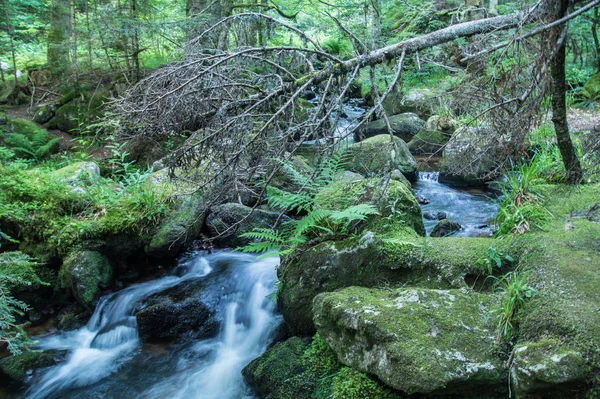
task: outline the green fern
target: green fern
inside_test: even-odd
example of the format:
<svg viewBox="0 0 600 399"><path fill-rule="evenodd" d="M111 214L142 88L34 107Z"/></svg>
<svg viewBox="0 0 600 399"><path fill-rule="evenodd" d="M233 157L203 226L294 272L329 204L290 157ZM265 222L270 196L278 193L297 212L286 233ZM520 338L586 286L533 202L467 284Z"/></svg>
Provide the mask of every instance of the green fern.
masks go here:
<svg viewBox="0 0 600 399"><path fill-rule="evenodd" d="M335 177L342 169L347 162L348 156L337 152L320 168L318 173L309 176L301 174L288 164L282 166L291 172L292 179L303 188L297 193L291 193L271 186L267 187L267 202L271 207L280 211L305 215L299 220L294 220L284 223L278 230L260 228L248 233L242 234L242 237L249 238L254 241L239 249L245 252L256 253L268 253L278 255L285 255L290 253L298 246L303 244L312 239L329 236L350 234L357 222L365 220L368 216L379 214L375 206L368 204L353 205L341 210L326 209L317 205L314 200L314 196L323 188L334 181Z"/></svg>
<svg viewBox="0 0 600 399"><path fill-rule="evenodd" d="M20 133L11 133L6 137L4 141L19 157L24 158L33 159L37 161L46 157L55 146L60 139L51 137L45 129L39 129L34 131L31 137Z"/></svg>

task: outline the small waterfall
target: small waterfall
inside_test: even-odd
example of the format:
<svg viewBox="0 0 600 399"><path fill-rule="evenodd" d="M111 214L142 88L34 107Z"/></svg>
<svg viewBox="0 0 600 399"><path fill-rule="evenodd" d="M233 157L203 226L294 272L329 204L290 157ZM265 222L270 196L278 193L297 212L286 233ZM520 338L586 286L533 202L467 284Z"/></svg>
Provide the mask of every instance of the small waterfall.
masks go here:
<svg viewBox="0 0 600 399"><path fill-rule="evenodd" d="M67 350L69 354L66 361L47 370L28 390L25 398L75 398L94 397L117 398L195 398L199 399L244 397L246 389L241 374L242 368L265 351L282 319L275 312L275 303L267 297L275 290L277 258L257 260L255 256L235 253L220 253L207 256L193 256L178 267L179 276L170 276L132 286L104 297L86 326L72 332L61 333L40 339L38 348ZM198 299L212 302L215 313L224 315L219 335L212 338L181 343L172 350L153 353L144 351L137 332L135 314L143 301L150 296L186 282L190 283L195 281L202 282L204 288Z"/></svg>
<svg viewBox="0 0 600 399"><path fill-rule="evenodd" d="M422 181L426 181L436 183L440 182L439 181L439 176L440 172L438 171L435 171L431 172L419 172L418 176L418 180Z"/></svg>

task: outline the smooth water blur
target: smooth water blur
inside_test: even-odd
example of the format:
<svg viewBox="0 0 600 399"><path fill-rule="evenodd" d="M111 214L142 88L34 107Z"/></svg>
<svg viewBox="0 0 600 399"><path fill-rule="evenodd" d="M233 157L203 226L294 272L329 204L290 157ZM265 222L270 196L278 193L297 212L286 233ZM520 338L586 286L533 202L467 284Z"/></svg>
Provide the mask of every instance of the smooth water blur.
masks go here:
<svg viewBox="0 0 600 399"><path fill-rule="evenodd" d="M492 194L483 191L465 190L458 189L438 183L439 172L420 172L418 180L414 190L416 196L423 195L429 200L429 204L421 205L423 213L428 211L432 213L445 212L448 218L461 224L462 229L452 236L470 237L477 236L487 237L492 235L491 224L498 210L496 203L488 196ZM428 236L439 220L429 220L424 218L424 224Z"/></svg>
<svg viewBox="0 0 600 399"><path fill-rule="evenodd" d="M78 330L40 338L38 348L65 350L69 352L66 361L43 372L41 376L35 375L24 398L184 398L197 399L250 397L241 375L242 368L265 351L281 321L281 316L275 313L275 303L267 297L275 291L277 257L258 260L255 256L236 253L219 253L206 256L192 255L182 262L176 271L180 276L170 276L132 286L102 298L87 326ZM145 298L184 283L202 285L202 290L196 295L223 319L218 336L209 339L191 340L165 348L155 345L142 345L136 330L135 314Z"/></svg>

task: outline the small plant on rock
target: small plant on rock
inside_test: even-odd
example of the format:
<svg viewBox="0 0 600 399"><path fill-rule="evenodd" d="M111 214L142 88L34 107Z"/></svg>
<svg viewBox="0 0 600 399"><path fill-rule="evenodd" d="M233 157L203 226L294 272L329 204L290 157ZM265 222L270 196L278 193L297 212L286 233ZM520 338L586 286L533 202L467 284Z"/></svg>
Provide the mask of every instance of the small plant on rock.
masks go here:
<svg viewBox="0 0 600 399"><path fill-rule="evenodd" d="M492 274L495 266L498 270L502 269L503 265L511 264L515 261L511 256L503 254L494 247L488 247L488 256L484 258L480 258L477 260L477 264L485 266L488 272L488 274Z"/></svg>
<svg viewBox="0 0 600 399"><path fill-rule="evenodd" d="M524 306L526 302L536 294L536 290L527 283L528 273L521 273L513 271L499 278L492 276L488 277L495 280L495 290L500 296L500 300L496 307L491 310L489 315L493 320L496 327L497 336L496 341L499 342L503 339L510 340L517 334L518 330L520 312Z"/></svg>

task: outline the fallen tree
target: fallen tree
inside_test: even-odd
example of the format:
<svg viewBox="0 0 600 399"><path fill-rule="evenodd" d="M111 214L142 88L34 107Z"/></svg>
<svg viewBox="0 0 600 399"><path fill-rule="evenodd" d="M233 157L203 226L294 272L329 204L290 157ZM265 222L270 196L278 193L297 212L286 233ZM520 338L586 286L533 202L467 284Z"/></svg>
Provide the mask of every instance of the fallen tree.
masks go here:
<svg viewBox="0 0 600 399"><path fill-rule="evenodd" d="M355 44L356 57L344 61L324 50L317 42L295 27L270 16L252 12L233 15L221 20L190 41L186 60L163 68L132 87L125 96L114 103L114 114L120 121L117 135L123 140L153 141L174 132L191 131L188 140L169 159L169 166L199 172L202 179L187 174L189 179L201 182L198 189L221 187L221 194L247 190L260 199L263 193L254 183L268 181L277 170L266 162L271 159L285 160L306 140L316 140L321 150L333 149L375 114L388 121L382 104L396 85L401 84L403 65L407 58L426 49L458 39L480 35L486 48L464 56L463 62L503 49L504 55L510 50L518 62L506 79L510 84L481 80L473 87L480 100L477 118L487 115L493 121L497 134L506 136L511 144L503 151L506 157L516 153L539 111L539 104L550 86L548 67L560 68L554 60L564 55L564 44L569 20L600 4L600 0L579 2L580 8L567 15L565 6L557 10L552 2L542 1L512 14L464 22L372 51L337 21L340 28ZM231 50L208 49L201 46L214 31L235 31L235 26L249 20L262 19L301 42L305 46L236 47ZM340 132L336 127L342 104L352 83L363 68L371 68L371 82L376 101L357 126ZM581 176L579 163L566 153L574 150L567 129L555 129L567 170L572 171L569 182L577 182ZM377 88L374 70L395 61L393 79L381 93ZM318 86L319 100L309 108L299 100L304 92ZM502 31L514 30L512 36L498 44L491 43ZM564 87L554 83L554 99L564 95ZM480 90L488 85L484 92L489 95L483 97ZM565 74L553 73L556 80ZM530 51L519 51L529 45ZM546 31L543 40L538 36Z"/></svg>

